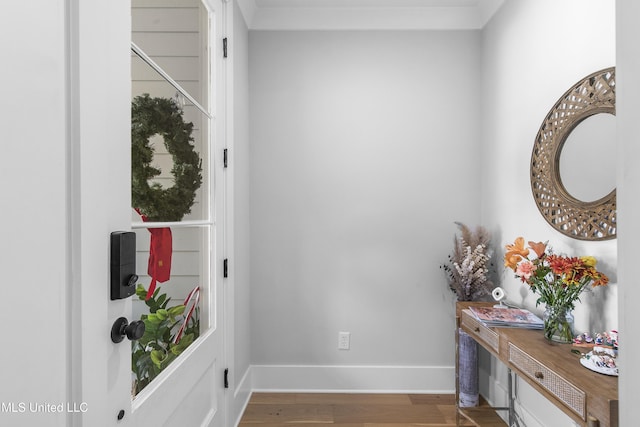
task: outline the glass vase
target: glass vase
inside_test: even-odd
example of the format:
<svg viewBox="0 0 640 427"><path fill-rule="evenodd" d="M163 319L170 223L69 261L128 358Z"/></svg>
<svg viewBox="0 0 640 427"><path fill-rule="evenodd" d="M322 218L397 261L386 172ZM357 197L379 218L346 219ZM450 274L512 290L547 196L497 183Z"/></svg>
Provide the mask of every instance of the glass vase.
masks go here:
<svg viewBox="0 0 640 427"><path fill-rule="evenodd" d="M570 309L563 307L548 306L543 314L544 328L544 334L545 338L551 341L562 343L570 343L573 341L574 333L574 317Z"/></svg>

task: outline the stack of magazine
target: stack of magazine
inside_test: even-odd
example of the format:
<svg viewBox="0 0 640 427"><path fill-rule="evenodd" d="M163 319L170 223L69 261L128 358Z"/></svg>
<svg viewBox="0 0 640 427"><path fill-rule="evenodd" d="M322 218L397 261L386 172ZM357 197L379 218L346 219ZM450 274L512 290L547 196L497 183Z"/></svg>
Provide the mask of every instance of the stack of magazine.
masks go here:
<svg viewBox="0 0 640 427"><path fill-rule="evenodd" d="M472 314L481 322L488 327L512 327L532 329L543 329L543 320L531 312L525 309L516 308L494 307L470 307Z"/></svg>

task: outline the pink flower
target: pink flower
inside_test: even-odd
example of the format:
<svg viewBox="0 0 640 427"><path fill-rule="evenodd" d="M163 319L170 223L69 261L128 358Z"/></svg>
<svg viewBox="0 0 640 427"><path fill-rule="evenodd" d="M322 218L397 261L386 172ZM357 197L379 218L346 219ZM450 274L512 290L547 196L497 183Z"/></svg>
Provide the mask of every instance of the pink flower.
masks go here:
<svg viewBox="0 0 640 427"><path fill-rule="evenodd" d="M522 281L527 281L531 276L534 272L536 268L532 262L528 260L524 260L518 264L516 271L516 275L521 277Z"/></svg>

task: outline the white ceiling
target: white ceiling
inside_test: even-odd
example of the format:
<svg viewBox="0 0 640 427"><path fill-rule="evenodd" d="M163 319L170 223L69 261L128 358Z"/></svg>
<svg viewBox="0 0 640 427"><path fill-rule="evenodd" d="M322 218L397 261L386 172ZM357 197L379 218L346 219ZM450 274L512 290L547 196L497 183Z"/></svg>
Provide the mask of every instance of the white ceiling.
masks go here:
<svg viewBox="0 0 640 427"><path fill-rule="evenodd" d="M481 29L502 5L505 0L237 0L250 30L366 30L370 29L399 30L436 30L459 29Z"/></svg>

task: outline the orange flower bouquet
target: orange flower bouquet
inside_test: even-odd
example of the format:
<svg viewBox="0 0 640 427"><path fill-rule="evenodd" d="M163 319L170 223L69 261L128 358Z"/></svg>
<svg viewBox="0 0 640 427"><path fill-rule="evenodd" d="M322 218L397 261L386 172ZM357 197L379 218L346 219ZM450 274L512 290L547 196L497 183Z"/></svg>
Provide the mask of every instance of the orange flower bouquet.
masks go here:
<svg viewBox="0 0 640 427"><path fill-rule="evenodd" d="M529 241L526 248L524 237L518 237L513 244L505 245L506 251L504 258L504 265L515 272L515 277L528 284L531 290L539 296L536 302L536 306L541 303L546 304L546 310L544 314L544 332L547 339L560 342L573 342L573 317L571 313L585 288L590 285L594 287L608 285L609 279L605 274L596 270L596 259L590 256L572 257L556 255L548 247L547 243ZM530 258L532 251L535 256Z"/></svg>

